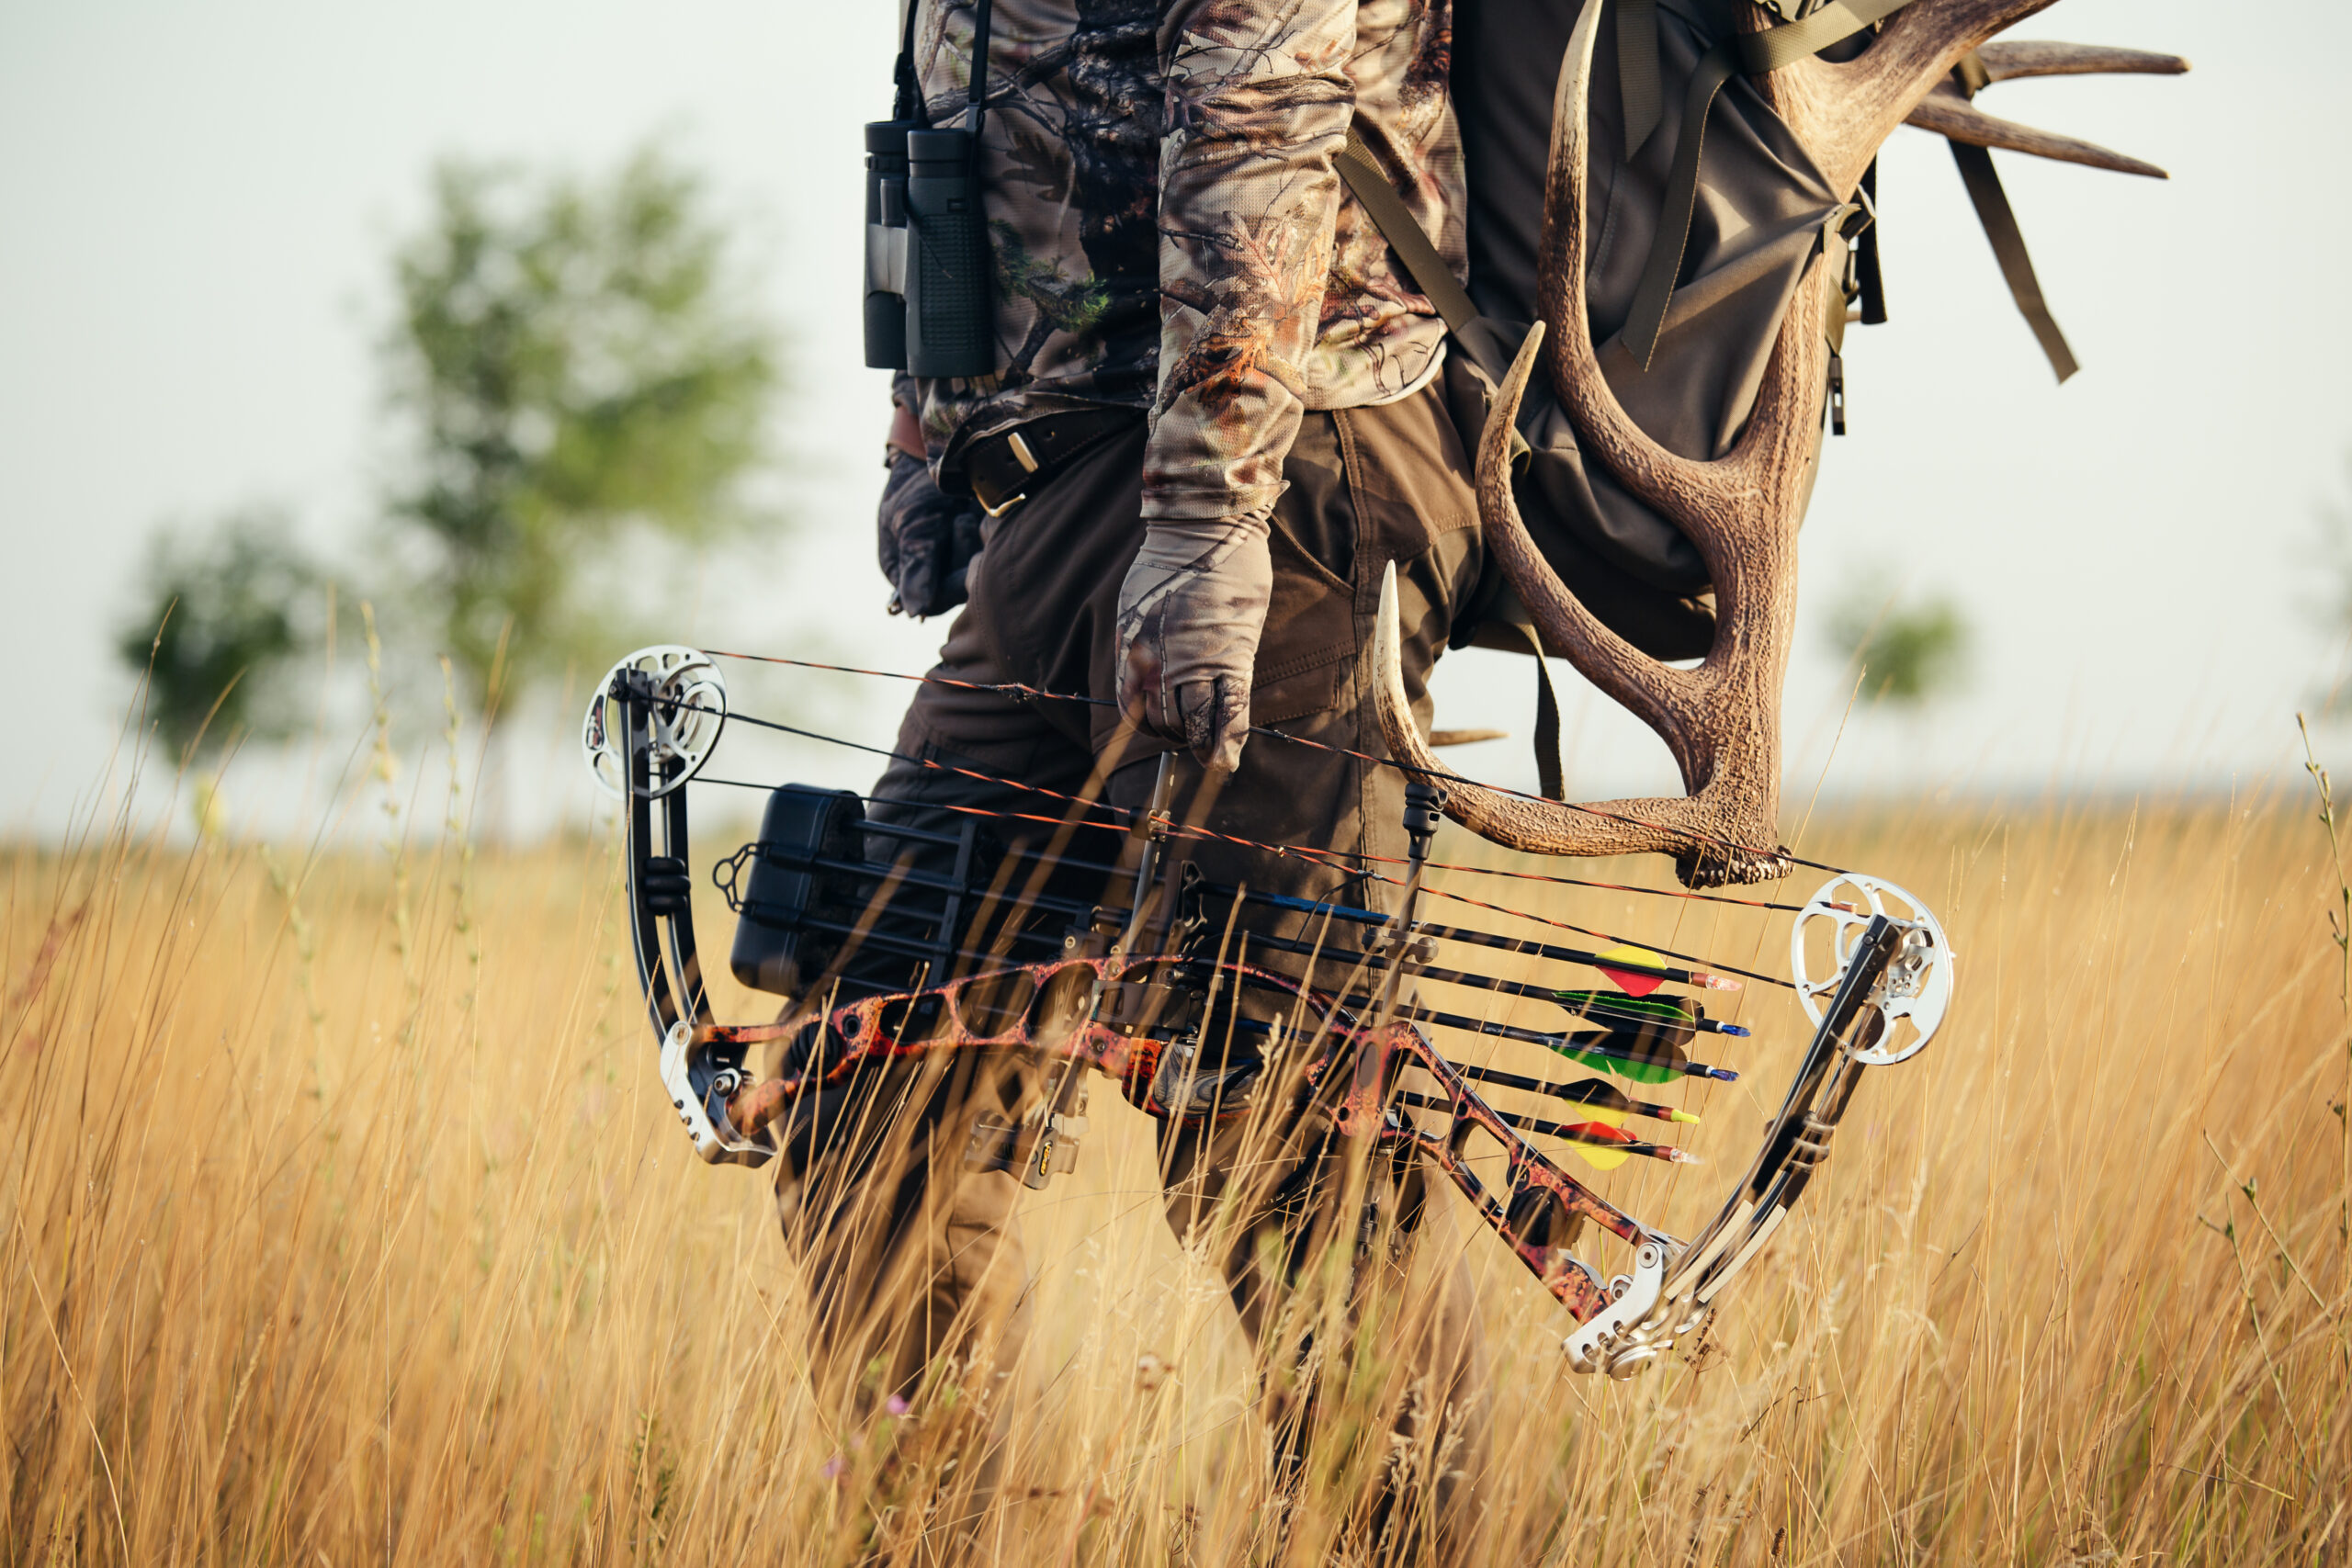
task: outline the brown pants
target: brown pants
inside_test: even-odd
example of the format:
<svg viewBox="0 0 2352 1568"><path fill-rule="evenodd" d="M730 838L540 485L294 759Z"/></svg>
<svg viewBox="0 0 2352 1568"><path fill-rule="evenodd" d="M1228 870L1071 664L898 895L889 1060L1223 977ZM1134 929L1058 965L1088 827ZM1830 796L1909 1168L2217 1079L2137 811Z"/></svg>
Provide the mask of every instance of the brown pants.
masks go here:
<svg viewBox="0 0 2352 1568"><path fill-rule="evenodd" d="M1309 1453L1326 1476L1346 1469L1317 1443L1318 1369L1351 1367L1350 1388L1374 1387L1383 1408L1352 1428L1374 1433L1342 1528L1380 1560L1467 1560L1483 1448L1483 1359L1466 1268L1446 1240L1419 1167L1351 1149L1280 1083L1256 1087L1250 1117L1206 1131L1163 1123L1161 1153L1170 1225L1211 1247L1261 1359L1279 1483L1288 1485ZM926 1503L946 1539L978 1520L994 1483L989 1432L1001 1428L1030 1312L1012 1175L967 1170L961 1160L975 1119L1010 1114L1035 1087L1034 1068L966 1055L881 1069L818 1097L786 1123L779 1193L786 1235L802 1258L816 1302L814 1371L828 1406L851 1418L955 1378L967 1456ZM1426 720L1425 678L1483 564L1476 509L1461 445L1435 389L1391 406L1307 415L1288 462L1272 541L1276 581L1252 693L1252 722L1375 756L1385 755L1363 660L1386 564L1398 568L1408 690ZM1021 682L1051 693L1113 694L1116 594L1140 536L1141 427L1097 448L986 532L967 608L953 624L934 673L973 682ZM906 712L896 749L910 756L1128 806L1148 798L1159 750L1136 744L1106 705L1034 701L926 683ZM1238 839L1402 856L1403 780L1396 771L1261 735L1249 740L1239 770L1210 799L1189 756L1178 759L1175 816ZM966 818L944 807L1060 816L1057 802L899 760L876 784L871 817L953 832ZM1180 840L1182 853L1215 882L1381 909L1391 888L1308 860ZM1314 936L1308 918L1245 904L1216 918L1238 935ZM1094 874L1056 875L1056 890L1080 901L1125 897Z"/></svg>

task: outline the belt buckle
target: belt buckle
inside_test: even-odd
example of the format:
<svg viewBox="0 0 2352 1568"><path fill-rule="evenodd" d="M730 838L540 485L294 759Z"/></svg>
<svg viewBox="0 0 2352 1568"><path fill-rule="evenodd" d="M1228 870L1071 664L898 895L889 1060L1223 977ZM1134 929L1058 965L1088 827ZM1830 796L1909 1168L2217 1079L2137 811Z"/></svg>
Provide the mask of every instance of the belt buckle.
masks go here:
<svg viewBox="0 0 2352 1568"><path fill-rule="evenodd" d="M1009 450L1023 471L1024 479L1035 475L1041 466L1020 430L1016 430L1008 436ZM1001 519L1026 499L1025 489L1014 492L1000 504L993 506L975 493L984 512L992 520Z"/></svg>

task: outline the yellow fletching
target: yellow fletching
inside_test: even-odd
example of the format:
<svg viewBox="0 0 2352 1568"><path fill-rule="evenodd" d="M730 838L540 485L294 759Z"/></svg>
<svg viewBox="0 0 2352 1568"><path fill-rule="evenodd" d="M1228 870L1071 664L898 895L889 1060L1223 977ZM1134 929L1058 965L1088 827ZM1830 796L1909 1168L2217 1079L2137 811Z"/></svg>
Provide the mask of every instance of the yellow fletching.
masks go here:
<svg viewBox="0 0 2352 1568"><path fill-rule="evenodd" d="M1609 967L1609 961L1654 968L1668 967L1665 958L1655 952L1628 943L1621 943L1601 951L1595 955L1596 964L1603 975L1629 994L1637 997L1645 997L1657 988L1661 982L1657 976L1629 973Z"/></svg>
<svg viewBox="0 0 2352 1568"><path fill-rule="evenodd" d="M1570 1146L1595 1168L1604 1171L1614 1169L1631 1157L1626 1152L1602 1145L1576 1144ZM1626 1113L1595 1108L1584 1108L1579 1113L1581 1120L1613 1127L1622 1127L1626 1120Z"/></svg>

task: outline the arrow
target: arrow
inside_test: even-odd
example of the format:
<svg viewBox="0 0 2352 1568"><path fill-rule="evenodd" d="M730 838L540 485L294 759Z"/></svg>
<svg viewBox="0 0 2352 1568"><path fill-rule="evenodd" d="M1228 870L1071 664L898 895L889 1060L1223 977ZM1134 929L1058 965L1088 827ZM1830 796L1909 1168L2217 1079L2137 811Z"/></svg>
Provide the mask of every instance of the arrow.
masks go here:
<svg viewBox="0 0 2352 1568"><path fill-rule="evenodd" d="M1684 1022L1694 1031L1745 1037L1752 1032L1747 1028L1709 1019L1701 1006L1688 997L1645 998L1597 990L1549 991L1549 998L1569 1010L1598 1022L1647 1023L1656 1021Z"/></svg>
<svg viewBox="0 0 2352 1568"><path fill-rule="evenodd" d="M1729 1082L1738 1079L1738 1071L1690 1061L1679 1048L1662 1054L1651 1040L1613 1031L1601 1030L1567 1032L1544 1032L1454 1013L1421 1009L1415 1015L1426 1023L1482 1035L1537 1044L1638 1082L1656 1083L1679 1074Z"/></svg>
<svg viewBox="0 0 2352 1568"><path fill-rule="evenodd" d="M1555 1037L1550 1048L1571 1059L1641 1084L1658 1084L1682 1075L1724 1077L1719 1069L1705 1069L1689 1060L1684 1049L1693 1032L1687 1025L1648 1024L1631 1030L1580 1031Z"/></svg>
<svg viewBox="0 0 2352 1568"><path fill-rule="evenodd" d="M1600 1170L1613 1169L1634 1156L1694 1165L1704 1163L1702 1157L1674 1145L1642 1141L1600 1121L1561 1122L1496 1113L1501 1120L1521 1133L1558 1139L1569 1143L1577 1154ZM1412 1092L1403 1092L1395 1096L1394 1104L1453 1114L1453 1101Z"/></svg>
<svg viewBox="0 0 2352 1568"><path fill-rule="evenodd" d="M1468 1079L1590 1106L1620 1114L1636 1115L1679 1124L1698 1125L1702 1122L1699 1114L1674 1107L1631 1099L1623 1089L1602 1078L1587 1078L1568 1084L1536 1078L1492 1068L1456 1063L1453 1069Z"/></svg>

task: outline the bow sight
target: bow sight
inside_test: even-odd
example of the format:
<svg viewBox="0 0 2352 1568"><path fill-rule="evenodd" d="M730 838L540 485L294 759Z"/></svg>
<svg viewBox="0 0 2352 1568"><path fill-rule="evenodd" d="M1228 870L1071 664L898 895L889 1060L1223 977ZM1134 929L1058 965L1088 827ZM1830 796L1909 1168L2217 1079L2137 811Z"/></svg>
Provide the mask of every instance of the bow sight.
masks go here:
<svg viewBox="0 0 2352 1568"><path fill-rule="evenodd" d="M1005 830L1007 814L959 807L956 829L913 825L856 793L786 784L770 793L758 839L716 863L714 880L738 919L729 968L743 985L793 1000L782 1023L718 1023L706 996L691 913L686 785L707 763L729 716L725 685L709 655L662 646L621 660L590 705L582 743L592 774L625 805L633 946L672 1102L705 1161L759 1166L777 1151L770 1127L809 1092L888 1059L962 1050L1021 1055L1047 1079L1018 1122L980 1122L965 1160L1039 1185L1071 1167L1085 1124L1084 1077L1099 1070L1148 1114L1193 1122L1249 1114L1256 1096L1297 1092L1340 1134L1427 1159L1577 1321L1566 1347L1572 1368L1623 1378L1700 1328L1805 1190L1866 1068L1907 1060L1938 1031L1951 1002L1954 955L1933 915L1893 883L1842 872L1792 915L1792 980L1752 976L1793 990L1813 1028L1792 1078L1738 1185L1694 1239L1679 1240L1616 1206L1530 1141L1561 1142L1603 1171L1633 1156L1696 1164L1684 1147L1627 1134L1629 1118L1695 1124L1690 1111L1634 1099L1617 1084L1739 1077L1688 1055L1702 1040L1744 1040L1750 1030L1709 1016L1700 995L1740 982L1630 943L1586 949L1421 919L1424 900L1463 897L1425 884L1441 795L1421 779L1408 788L1407 873L1396 914L1339 899L1312 900L1210 881L1179 852L1202 831L1171 819L1165 759L1149 807L1130 811L1080 800L1044 845ZM1564 1082L1450 1060L1435 1043L1442 1030L1534 1044L1604 1075ZM1436 1007L1423 985L1540 1001L1566 1014L1566 1027L1536 1029ZM1496 976L1440 962L1449 949L1510 952L1582 984ZM1238 931L1212 909L1311 917L1314 940ZM1607 1277L1575 1250L1587 1223L1627 1247L1630 1271ZM1494 1108L1494 1091L1544 1098L1571 1110L1566 1121ZM781 1048L780 1076L758 1081L748 1054L763 1043Z"/></svg>

